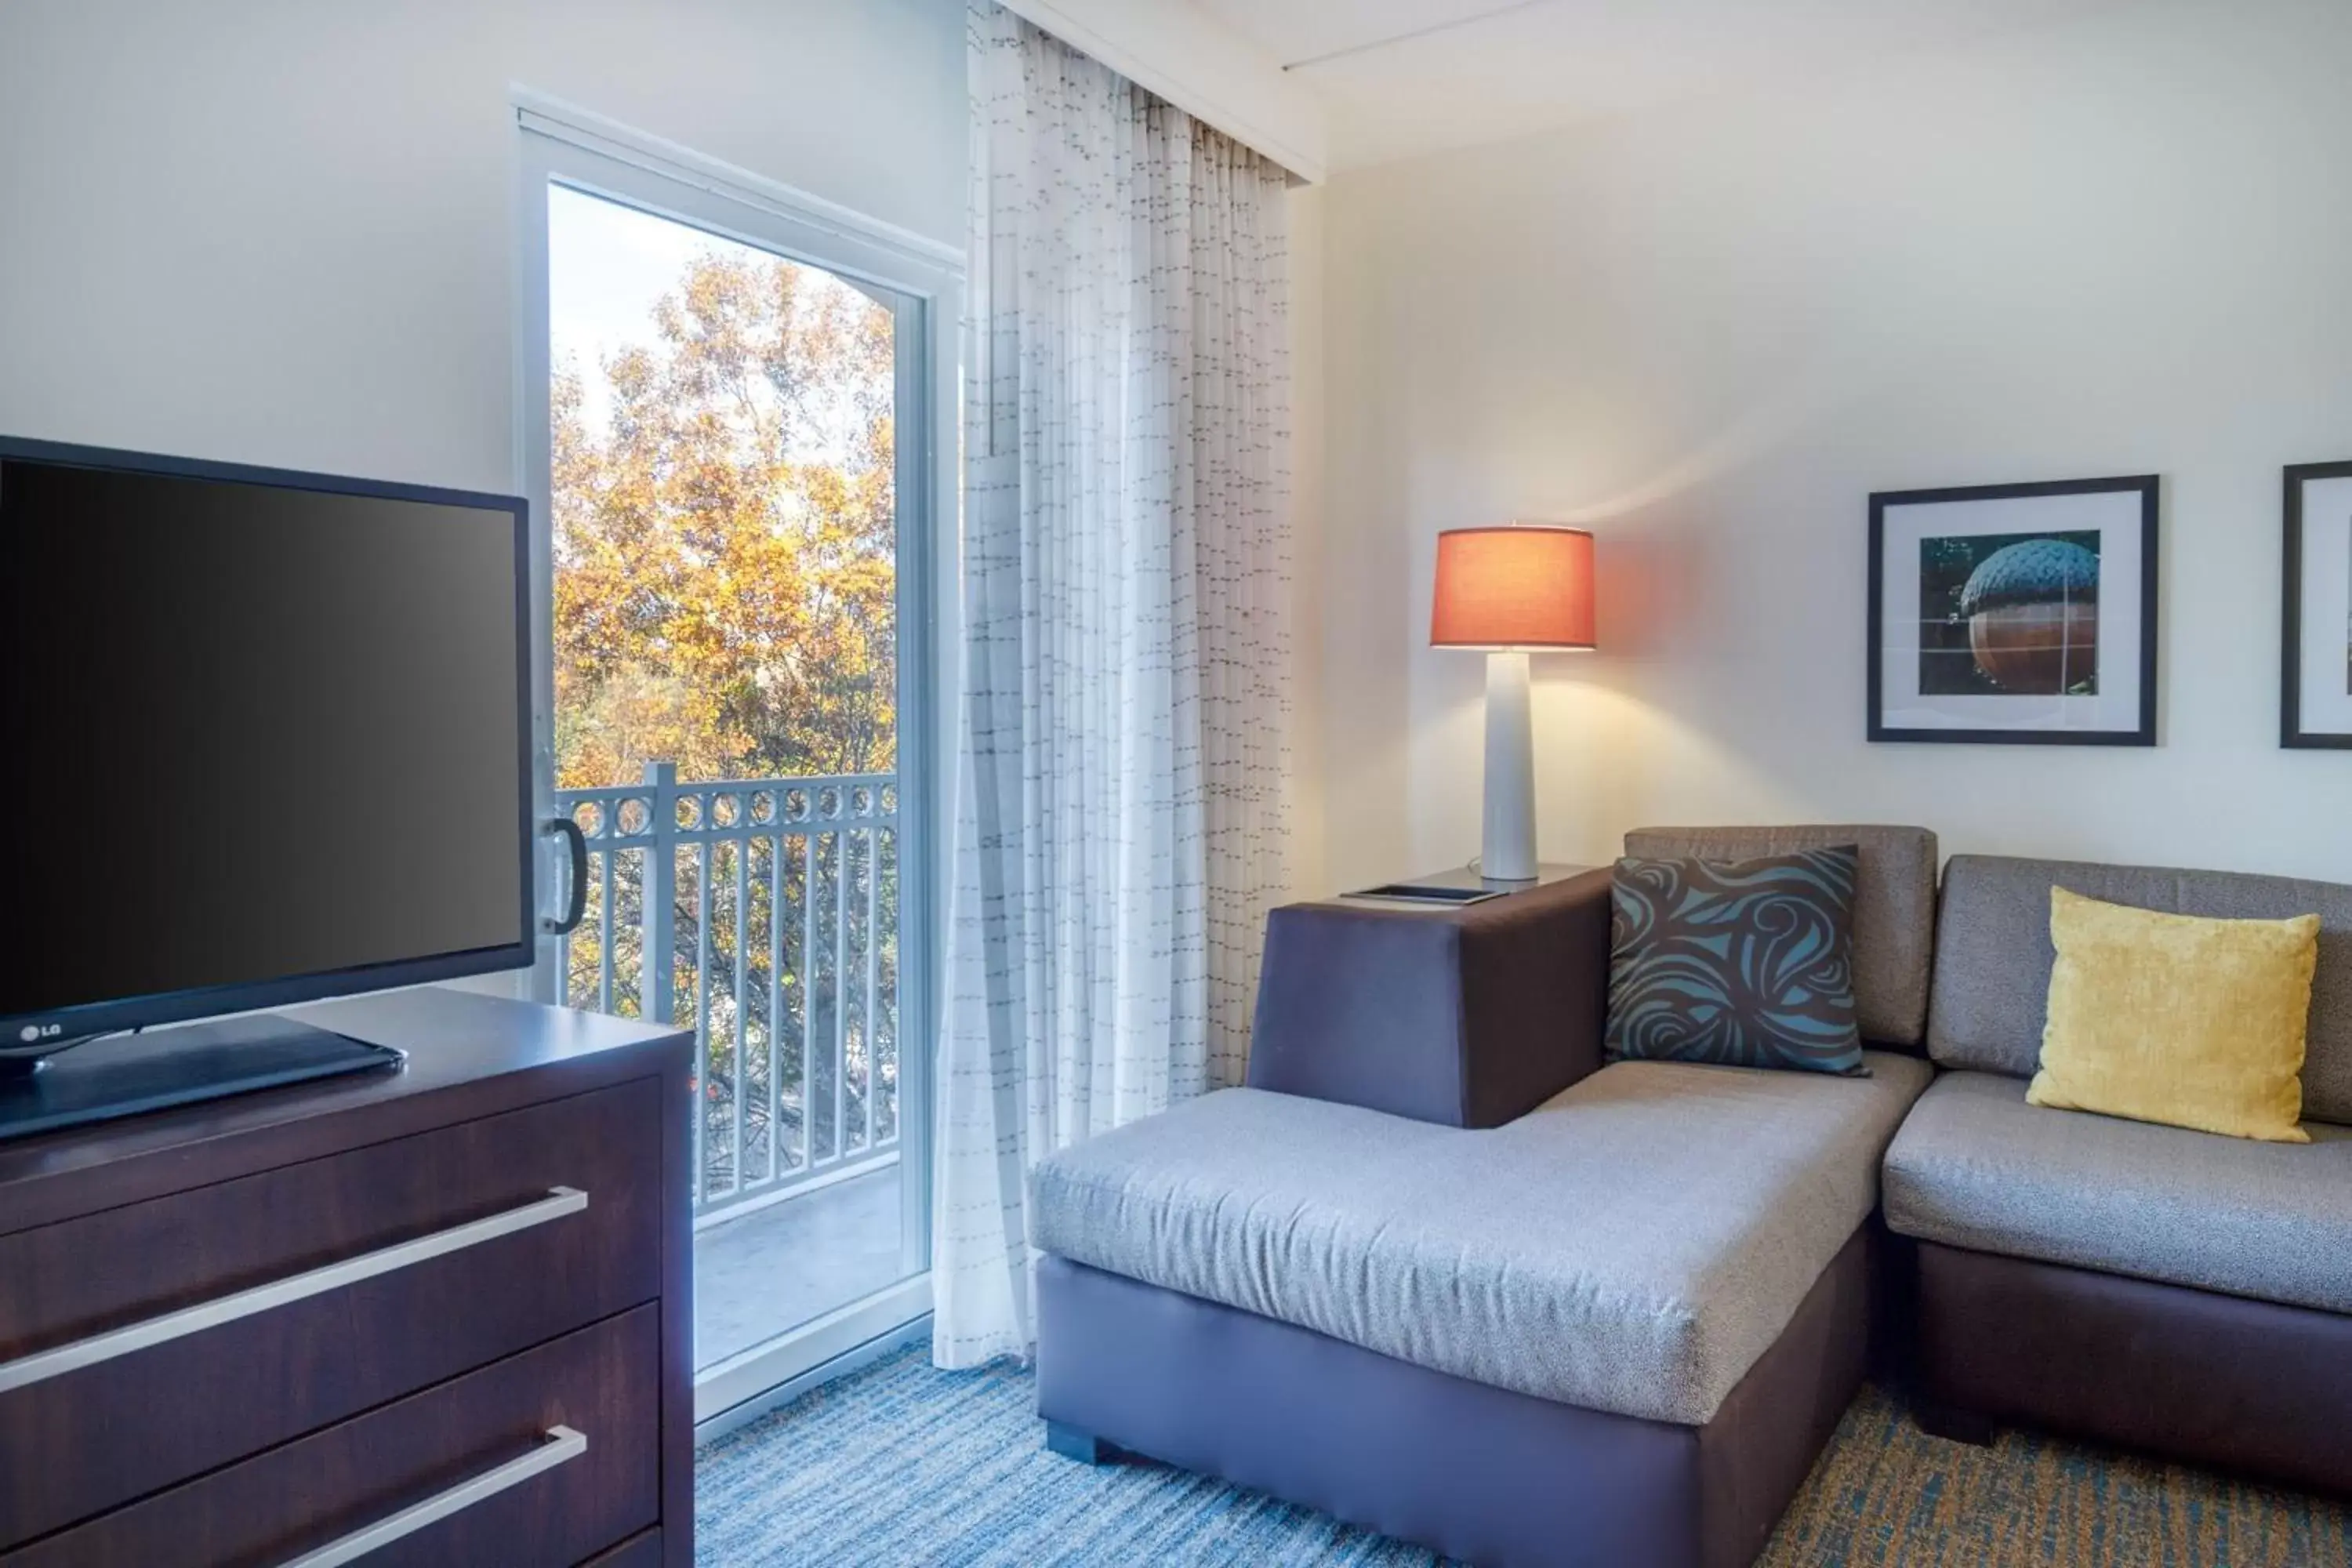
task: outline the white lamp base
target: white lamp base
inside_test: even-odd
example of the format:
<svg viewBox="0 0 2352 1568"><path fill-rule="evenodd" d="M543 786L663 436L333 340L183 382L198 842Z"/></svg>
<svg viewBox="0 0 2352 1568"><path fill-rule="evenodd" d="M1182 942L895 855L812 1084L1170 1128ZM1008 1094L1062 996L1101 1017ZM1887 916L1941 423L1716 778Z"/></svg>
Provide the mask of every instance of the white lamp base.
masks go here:
<svg viewBox="0 0 2352 1568"><path fill-rule="evenodd" d="M1538 876L1536 843L1529 657L1526 652L1496 651L1487 654L1484 823L1480 873L1487 880L1532 881Z"/></svg>

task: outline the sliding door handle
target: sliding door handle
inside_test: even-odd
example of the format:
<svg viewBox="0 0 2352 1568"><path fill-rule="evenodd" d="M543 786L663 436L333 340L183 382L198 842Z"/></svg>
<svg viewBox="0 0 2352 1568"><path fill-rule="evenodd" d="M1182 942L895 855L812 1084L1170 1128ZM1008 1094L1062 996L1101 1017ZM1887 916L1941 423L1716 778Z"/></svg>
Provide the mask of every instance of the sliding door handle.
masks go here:
<svg viewBox="0 0 2352 1568"><path fill-rule="evenodd" d="M566 912L560 918L542 917L540 922L542 932L551 935L567 935L578 927L584 917L588 894L589 859L584 833L574 819L569 816L548 819L542 826L544 831L561 835L565 840L568 852L568 894Z"/></svg>

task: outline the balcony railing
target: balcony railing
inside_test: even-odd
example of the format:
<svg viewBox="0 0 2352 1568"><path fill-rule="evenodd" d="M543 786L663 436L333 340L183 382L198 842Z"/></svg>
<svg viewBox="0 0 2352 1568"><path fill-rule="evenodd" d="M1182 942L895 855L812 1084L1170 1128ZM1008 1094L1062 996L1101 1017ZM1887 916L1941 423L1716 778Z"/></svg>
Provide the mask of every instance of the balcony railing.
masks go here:
<svg viewBox="0 0 2352 1568"><path fill-rule="evenodd" d="M569 1005L693 1027L698 1041L693 1169L698 1215L764 1198L894 1155L898 1146L898 790L895 774L870 774L679 784L673 764L658 763L635 785L557 792L558 808L580 825L590 858L585 918L563 944L560 970Z"/></svg>

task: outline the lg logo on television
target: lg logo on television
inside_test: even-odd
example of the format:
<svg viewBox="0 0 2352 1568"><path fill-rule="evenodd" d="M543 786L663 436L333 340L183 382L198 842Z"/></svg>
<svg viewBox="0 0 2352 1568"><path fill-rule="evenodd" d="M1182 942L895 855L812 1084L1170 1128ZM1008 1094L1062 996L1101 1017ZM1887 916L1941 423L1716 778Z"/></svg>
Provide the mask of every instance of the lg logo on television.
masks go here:
<svg viewBox="0 0 2352 1568"><path fill-rule="evenodd" d="M34 1043L45 1038L57 1037L61 1032L61 1026L53 1024L45 1027L30 1025L26 1026L20 1030L19 1040L25 1043Z"/></svg>

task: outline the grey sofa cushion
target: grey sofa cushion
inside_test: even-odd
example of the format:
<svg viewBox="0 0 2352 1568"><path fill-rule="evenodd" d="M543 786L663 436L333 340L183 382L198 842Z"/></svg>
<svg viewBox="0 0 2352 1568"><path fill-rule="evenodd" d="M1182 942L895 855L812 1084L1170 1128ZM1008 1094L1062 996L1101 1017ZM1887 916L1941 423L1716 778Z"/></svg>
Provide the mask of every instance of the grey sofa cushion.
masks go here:
<svg viewBox="0 0 2352 1568"><path fill-rule="evenodd" d="M1942 1076L1916 1105L1893 1142L1885 1163L1885 1205L1888 1226L1899 1234L1958 1247L2337 1312L2352 1312L2352 1129L2312 1123L2310 1145L2275 1144L2027 1105L2023 1081L2004 1076L1960 1071Z"/></svg>
<svg viewBox="0 0 2352 1568"><path fill-rule="evenodd" d="M1376 1352L1482 1383L1609 1412L1683 1424L1702 1424L1786 1326L1809 1288L1876 1204L1878 1159L1931 1070L1916 1059L1873 1052L1869 1079L1650 1062L1612 1064L1506 1127L1465 1131L1327 1102L1244 1089L1214 1093L1055 1153L1034 1173L1034 1241L1041 1249L1099 1268L1302 1326Z"/></svg>
<svg viewBox="0 0 2352 1568"><path fill-rule="evenodd" d="M1895 1047L1918 1047L1925 1038L1935 926L1938 848L1935 834L1919 827L1864 825L1813 825L1787 826L1640 828L1625 835L1624 854L1634 858L1742 859L1784 855L1832 846L1854 845L1860 852L1853 925L1855 996L1860 1030L1866 1040Z"/></svg>
<svg viewBox="0 0 2352 1568"><path fill-rule="evenodd" d="M2323 920L2303 1077L2305 1117L2335 1123L2352 1123L2352 886L2273 877L1963 855L1952 858L1945 874L1928 1038L1931 1058L1944 1067L2030 1077L2038 1064L2048 984L2055 956L2048 932L2052 886L2114 903L2200 917L2279 919L2316 912Z"/></svg>

